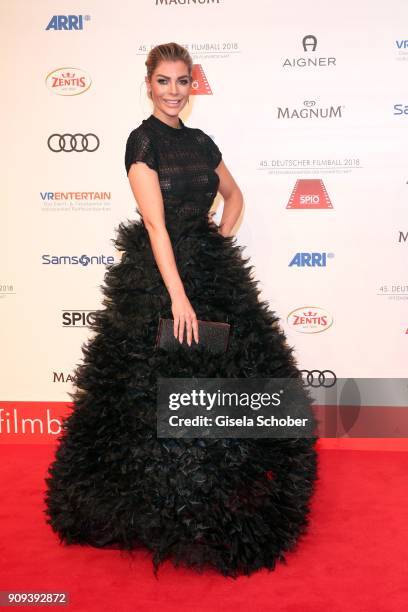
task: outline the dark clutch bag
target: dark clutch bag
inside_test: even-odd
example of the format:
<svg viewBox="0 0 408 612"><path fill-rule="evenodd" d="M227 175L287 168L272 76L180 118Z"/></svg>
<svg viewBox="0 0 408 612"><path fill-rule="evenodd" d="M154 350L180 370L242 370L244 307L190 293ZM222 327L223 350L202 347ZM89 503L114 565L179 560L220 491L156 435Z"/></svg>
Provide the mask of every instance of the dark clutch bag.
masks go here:
<svg viewBox="0 0 408 612"><path fill-rule="evenodd" d="M213 353L221 353L227 350L230 331L230 324L222 322L218 322L197 320L199 333L199 342L196 343L193 335L190 347L186 338L186 329L184 329L182 343L175 337L173 332L174 320L160 317L158 327L155 346L157 348L162 348L169 351L175 350L179 347L182 346L188 349L194 349L203 346Z"/></svg>

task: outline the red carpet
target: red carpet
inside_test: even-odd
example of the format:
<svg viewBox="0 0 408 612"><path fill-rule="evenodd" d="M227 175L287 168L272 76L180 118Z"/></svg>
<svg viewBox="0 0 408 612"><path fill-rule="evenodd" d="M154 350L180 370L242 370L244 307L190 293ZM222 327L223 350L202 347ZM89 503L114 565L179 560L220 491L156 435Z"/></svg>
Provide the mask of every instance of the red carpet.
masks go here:
<svg viewBox="0 0 408 612"><path fill-rule="evenodd" d="M408 452L341 450L320 450L320 476L313 501L309 533L301 540L297 551L288 554L288 565L280 564L274 572L261 571L249 577L241 577L235 581L210 572L200 575L185 569L176 569L168 562L159 569L158 580L154 578L148 553L137 553L132 561L115 550L104 551L76 545L68 547L60 545L57 537L44 522L42 494L44 487L43 481L54 447L47 445L8 445L1 447L2 459L0 463L2 498L0 513L1 521L0 560L0 590L69 592L71 603L66 606L47 606L47 608L75 611L179 611L197 612L270 610L276 612L345 612L394 612L408 609L408 573L406 567L408 544ZM27 605L16 609L30 609Z"/></svg>

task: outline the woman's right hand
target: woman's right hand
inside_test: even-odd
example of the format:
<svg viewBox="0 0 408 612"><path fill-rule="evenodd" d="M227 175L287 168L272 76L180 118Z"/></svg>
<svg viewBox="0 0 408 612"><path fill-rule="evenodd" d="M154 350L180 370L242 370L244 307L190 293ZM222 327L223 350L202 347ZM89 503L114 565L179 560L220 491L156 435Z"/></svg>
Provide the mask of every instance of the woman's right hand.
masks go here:
<svg viewBox="0 0 408 612"><path fill-rule="evenodd" d="M174 335L182 344L183 340L184 328L186 328L187 341L190 347L193 335L196 342L199 343L198 324L196 314L186 294L182 294L172 299L172 310L174 321Z"/></svg>

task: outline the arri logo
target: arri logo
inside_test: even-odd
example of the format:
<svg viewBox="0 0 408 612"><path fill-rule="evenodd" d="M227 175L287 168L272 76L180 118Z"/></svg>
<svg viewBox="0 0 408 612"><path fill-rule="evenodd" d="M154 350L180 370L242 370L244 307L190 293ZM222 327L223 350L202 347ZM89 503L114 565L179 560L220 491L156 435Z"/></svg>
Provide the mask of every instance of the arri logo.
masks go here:
<svg viewBox="0 0 408 612"><path fill-rule="evenodd" d="M297 252L294 256L290 262L289 267L295 266L300 267L326 267L328 258L333 258L335 253L317 252Z"/></svg>
<svg viewBox="0 0 408 612"><path fill-rule="evenodd" d="M330 199L323 182L321 179L298 179L293 190L286 208L289 209L332 209L333 207Z"/></svg>
<svg viewBox="0 0 408 612"><path fill-rule="evenodd" d="M63 67L50 72L46 77L46 85L50 91L58 95L71 96L81 94L88 90L92 84L91 77L86 72L78 68L68 67Z"/></svg>
<svg viewBox="0 0 408 612"><path fill-rule="evenodd" d="M314 306L305 306L294 310L287 316L287 321L290 327L295 331L301 333L319 333L327 330L333 323L333 317L329 312L321 308Z"/></svg>
<svg viewBox="0 0 408 612"><path fill-rule="evenodd" d="M83 15L54 15L51 19L47 26L44 30L83 30L84 21L90 21L90 15L81 16Z"/></svg>

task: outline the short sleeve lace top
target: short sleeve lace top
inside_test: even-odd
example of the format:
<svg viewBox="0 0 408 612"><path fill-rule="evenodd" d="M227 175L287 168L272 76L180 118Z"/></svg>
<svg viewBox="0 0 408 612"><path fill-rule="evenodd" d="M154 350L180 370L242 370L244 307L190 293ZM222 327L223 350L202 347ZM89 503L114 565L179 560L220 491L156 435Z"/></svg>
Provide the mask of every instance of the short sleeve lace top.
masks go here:
<svg viewBox="0 0 408 612"><path fill-rule="evenodd" d="M164 204L174 205L191 201L210 206L217 193L219 182L219 178L215 170L222 158L221 152L213 139L200 129L188 127L179 119L181 128L175 128L162 121L152 114L129 134L126 145L125 160L126 173L128 174L132 164L141 161L157 171Z"/></svg>

